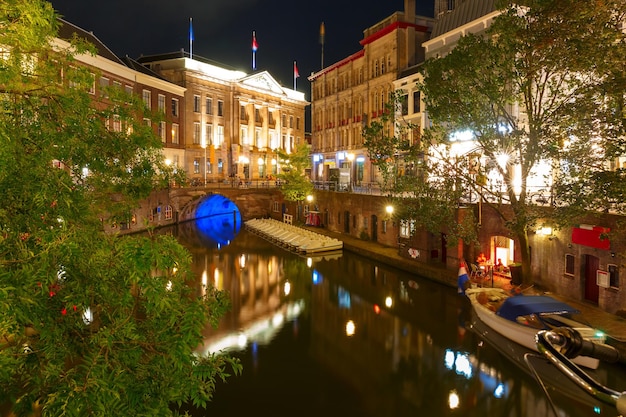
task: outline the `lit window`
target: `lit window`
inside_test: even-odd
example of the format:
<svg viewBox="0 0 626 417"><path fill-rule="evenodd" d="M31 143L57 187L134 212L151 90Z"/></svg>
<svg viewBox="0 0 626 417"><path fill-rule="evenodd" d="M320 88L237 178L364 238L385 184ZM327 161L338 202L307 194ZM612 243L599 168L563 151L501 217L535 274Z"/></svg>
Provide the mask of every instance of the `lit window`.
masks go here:
<svg viewBox="0 0 626 417"><path fill-rule="evenodd" d="M147 109L151 109L151 91L147 90L143 90L142 93L142 97L144 104L145 105Z"/></svg>
<svg viewBox="0 0 626 417"><path fill-rule="evenodd" d="M177 124L172 124L172 143L174 144L178 144L179 142L179 125Z"/></svg>

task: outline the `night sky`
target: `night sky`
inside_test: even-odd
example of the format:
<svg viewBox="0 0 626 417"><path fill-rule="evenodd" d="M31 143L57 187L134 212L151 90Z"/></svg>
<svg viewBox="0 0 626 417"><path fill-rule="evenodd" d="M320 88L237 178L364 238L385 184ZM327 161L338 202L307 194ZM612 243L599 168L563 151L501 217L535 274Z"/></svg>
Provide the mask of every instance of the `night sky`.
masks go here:
<svg viewBox="0 0 626 417"><path fill-rule="evenodd" d="M85 30L92 32L119 57L158 54L190 49L189 36L189 19L193 18L193 55L201 56L252 74L252 31L256 32L258 47L256 61L257 71L267 70L283 86L293 88L293 61L297 61L298 73L297 90L304 92L310 101L310 88L306 77L321 68L321 46L319 42L319 30L321 21L325 23L324 67L334 63L360 50L364 30L397 11L403 11L404 0L375 0L371 1L329 0L305 1L295 0L112 0L96 3L84 0L51 0L52 5L64 19ZM417 15L433 16L434 0L417 0Z"/></svg>

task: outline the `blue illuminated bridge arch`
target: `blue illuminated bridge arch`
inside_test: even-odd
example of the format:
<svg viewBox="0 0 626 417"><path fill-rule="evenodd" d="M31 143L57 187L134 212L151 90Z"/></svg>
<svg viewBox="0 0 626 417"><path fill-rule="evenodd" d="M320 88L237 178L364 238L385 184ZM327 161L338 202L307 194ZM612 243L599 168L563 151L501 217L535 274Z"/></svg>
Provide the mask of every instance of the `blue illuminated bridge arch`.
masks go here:
<svg viewBox="0 0 626 417"><path fill-rule="evenodd" d="M202 199L197 205L195 209L195 220L197 232L201 234L203 238L214 242L220 245L226 245L231 242L241 229L242 221L240 210L234 202L222 195L214 194Z"/></svg>

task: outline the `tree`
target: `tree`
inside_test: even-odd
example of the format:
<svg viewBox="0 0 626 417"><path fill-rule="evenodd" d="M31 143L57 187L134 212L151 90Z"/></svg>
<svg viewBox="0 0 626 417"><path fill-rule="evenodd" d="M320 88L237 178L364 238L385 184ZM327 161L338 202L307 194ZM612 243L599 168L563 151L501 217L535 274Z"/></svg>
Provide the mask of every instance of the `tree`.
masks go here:
<svg viewBox="0 0 626 417"><path fill-rule="evenodd" d="M114 88L94 98L87 93L94 80L93 69L84 68L74 57L93 52L89 46L76 39L68 50L52 45L57 33L58 19L50 3L38 0L11 0L0 4L0 188L3 193L0 202L0 402L1 414L30 415L169 415L172 404L186 402L203 405L210 400L216 378L224 378L240 369L238 362L226 356L197 357L192 351L202 342L202 331L207 324L215 324L228 306L227 295L209 287L205 294L197 294L192 286L191 257L174 239L159 235L119 237L105 234L103 223L126 220L141 199L170 180L172 173L163 162L159 139L143 124L141 115L147 114L140 100ZM120 131L106 129L106 121L117 117L125 128Z"/></svg>
<svg viewBox="0 0 626 417"><path fill-rule="evenodd" d="M281 150L277 150L278 156L281 166L281 171L277 176L281 183L282 193L287 201L298 202L302 201L313 192L314 186L307 175L305 170L310 167L309 147L305 144L301 144L295 148L294 152L290 153Z"/></svg>
<svg viewBox="0 0 626 417"><path fill-rule="evenodd" d="M428 172L450 175L464 196L477 195L496 211L519 242L525 281L531 280L528 234L541 218L559 228L570 224L583 213L616 208L615 199L610 207L605 187L609 184L617 185L616 196L624 195L623 169L610 170L610 162L624 155L623 110L624 72L624 4L623 0L579 2L575 1L532 0L518 2L514 5L501 3L500 13L485 34L470 34L462 37L447 56L427 60L423 68L424 80L420 87L425 96L426 107L434 128L425 131ZM550 209L535 203L535 196L541 187L546 189L546 199L552 203Z"/></svg>

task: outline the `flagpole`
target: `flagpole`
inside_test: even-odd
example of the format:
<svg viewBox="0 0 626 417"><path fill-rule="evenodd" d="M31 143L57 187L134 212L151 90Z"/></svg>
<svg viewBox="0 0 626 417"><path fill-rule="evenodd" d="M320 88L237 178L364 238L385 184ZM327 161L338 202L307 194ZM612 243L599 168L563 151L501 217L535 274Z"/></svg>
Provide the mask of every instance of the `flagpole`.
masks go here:
<svg viewBox="0 0 626 417"><path fill-rule="evenodd" d="M296 86L298 74L297 70L296 61L293 62L293 67L294 73L293 75L294 79L293 84L294 82L294 91L298 90L297 89L297 84Z"/></svg>
<svg viewBox="0 0 626 417"><path fill-rule="evenodd" d="M253 31L253 35L252 52L252 67L253 71L256 70L256 55L257 45L255 31Z"/></svg>
<svg viewBox="0 0 626 417"><path fill-rule="evenodd" d="M325 32L325 27L324 22L321 22L320 29L320 34L321 54L321 69L325 68L324 67L324 52Z"/></svg>
<svg viewBox="0 0 626 417"><path fill-rule="evenodd" d="M190 55L190 59L193 59L193 32L192 19L190 16L189 31Z"/></svg>

